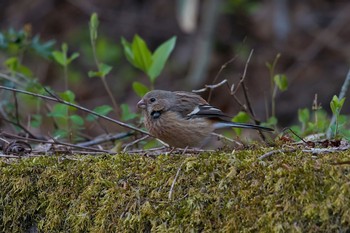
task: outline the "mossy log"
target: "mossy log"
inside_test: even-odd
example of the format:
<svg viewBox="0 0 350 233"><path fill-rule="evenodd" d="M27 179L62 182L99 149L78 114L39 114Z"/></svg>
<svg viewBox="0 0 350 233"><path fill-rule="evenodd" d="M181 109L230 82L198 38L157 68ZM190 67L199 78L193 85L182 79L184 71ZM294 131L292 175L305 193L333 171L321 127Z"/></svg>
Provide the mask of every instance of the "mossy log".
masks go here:
<svg viewBox="0 0 350 233"><path fill-rule="evenodd" d="M0 164L0 232L167 232L344 232L350 230L350 157L348 152L314 156L300 152L275 154L263 161L257 159L269 149L240 151L232 153L208 153L190 156L170 155L151 158L140 155L70 156L25 158L18 160L1 159Z"/></svg>

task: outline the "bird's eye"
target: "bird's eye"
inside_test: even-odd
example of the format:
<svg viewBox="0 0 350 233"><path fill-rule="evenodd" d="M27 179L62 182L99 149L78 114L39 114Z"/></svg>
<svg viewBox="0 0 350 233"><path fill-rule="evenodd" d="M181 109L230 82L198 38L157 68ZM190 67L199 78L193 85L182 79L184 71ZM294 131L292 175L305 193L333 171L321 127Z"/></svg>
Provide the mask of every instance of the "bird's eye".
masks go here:
<svg viewBox="0 0 350 233"><path fill-rule="evenodd" d="M154 98L150 98L150 102L152 103L156 101L156 99Z"/></svg>

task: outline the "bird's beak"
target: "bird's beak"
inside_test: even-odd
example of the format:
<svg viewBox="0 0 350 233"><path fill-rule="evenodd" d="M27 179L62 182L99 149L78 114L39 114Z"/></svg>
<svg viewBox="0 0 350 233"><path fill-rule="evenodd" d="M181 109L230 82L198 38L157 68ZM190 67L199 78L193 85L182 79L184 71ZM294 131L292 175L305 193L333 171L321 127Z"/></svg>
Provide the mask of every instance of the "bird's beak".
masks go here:
<svg viewBox="0 0 350 233"><path fill-rule="evenodd" d="M137 103L137 107L143 109L147 108L146 107L146 104L144 100L142 99Z"/></svg>

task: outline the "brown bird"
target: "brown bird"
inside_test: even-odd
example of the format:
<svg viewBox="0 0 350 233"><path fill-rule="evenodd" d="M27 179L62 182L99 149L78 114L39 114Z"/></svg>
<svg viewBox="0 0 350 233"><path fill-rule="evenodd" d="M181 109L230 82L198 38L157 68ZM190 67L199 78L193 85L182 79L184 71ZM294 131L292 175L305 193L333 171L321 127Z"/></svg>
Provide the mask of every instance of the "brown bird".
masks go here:
<svg viewBox="0 0 350 233"><path fill-rule="evenodd" d="M137 106L142 109L144 119L144 123L150 134L171 146L180 148L191 147L200 147L207 143L212 132L216 129L232 127L254 129L258 130L273 131L273 129L256 125L232 122L230 117L224 114L221 110L210 105L203 98L196 94L190 92L176 91L153 90L149 92L138 102Z"/></svg>

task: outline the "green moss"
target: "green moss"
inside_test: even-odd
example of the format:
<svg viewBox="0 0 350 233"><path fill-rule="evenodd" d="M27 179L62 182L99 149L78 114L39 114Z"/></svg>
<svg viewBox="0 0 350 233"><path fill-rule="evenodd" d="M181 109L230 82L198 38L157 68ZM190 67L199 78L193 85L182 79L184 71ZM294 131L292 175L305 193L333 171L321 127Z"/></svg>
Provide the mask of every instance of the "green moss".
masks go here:
<svg viewBox="0 0 350 233"><path fill-rule="evenodd" d="M349 152L331 154L315 157L299 152L293 153L277 154L266 160L260 162L257 158L268 149L257 151L240 151L233 154L221 153L208 153L195 156L162 156L151 158L135 155L101 156L76 156L72 159L53 157L42 157L21 159L10 163L0 162L0 232L24 232L34 226L41 232L212 232L218 231L229 232L269 232L273 231L280 232L288 231L301 232L330 232L350 230L350 165L332 165L336 162L349 160ZM171 190L175 175L180 168L179 174Z"/></svg>

